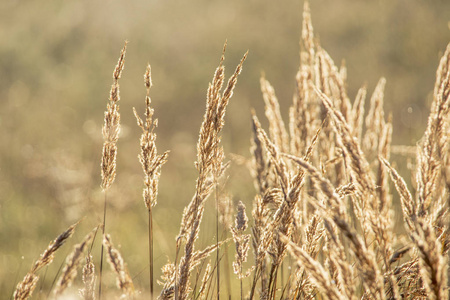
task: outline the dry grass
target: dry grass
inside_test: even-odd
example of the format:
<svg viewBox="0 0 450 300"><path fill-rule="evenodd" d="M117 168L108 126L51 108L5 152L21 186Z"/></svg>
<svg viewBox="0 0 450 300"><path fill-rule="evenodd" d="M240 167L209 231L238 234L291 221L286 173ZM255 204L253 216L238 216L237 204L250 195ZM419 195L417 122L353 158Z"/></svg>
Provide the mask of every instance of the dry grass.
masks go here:
<svg viewBox="0 0 450 300"><path fill-rule="evenodd" d="M296 90L286 123L282 118L282 112L273 87L264 76L260 82L269 127L267 133L253 111L252 116L253 135L250 158L243 160L254 179L255 197L252 206L252 220L248 219L244 203L239 201L234 227L231 220L230 198L224 191L226 170L229 166L221 142L226 110L246 58L246 53L225 85L225 47L207 92L205 116L200 128L195 166L198 174L193 197L184 210L173 256L163 268L158 299L216 299L220 297L252 299L448 299L448 278L450 162L448 141L450 101L450 44L443 55L437 71L430 116L424 135L415 148L392 145L392 119L383 109L385 80L381 78L366 106L367 88L362 86L352 102L347 92L347 73L344 65L338 67L314 36L309 7L307 1L304 8L299 71L296 77ZM117 278L117 284L123 298L138 298L148 290L150 299L156 293L153 284L152 209L156 203L161 166L166 162L169 153L157 154L154 113L149 96L151 85L150 65L143 76L146 89L144 121L135 113L138 125L142 129L140 161L144 172L144 201L149 214L150 286L135 287L120 253L113 246L109 234L102 235L109 262ZM102 170L102 188L106 191L114 180L120 117L118 113L119 87L118 83L123 67L125 46L114 73L114 81L105 118ZM70 253L54 292L56 297L62 295L75 279L82 257L86 257L80 294L85 299L95 299L96 275L90 251L84 254L95 236L92 232ZM52 243L17 287L14 299L30 298L38 279L37 272L52 261L53 254L73 232L75 224ZM196 245L205 211L207 199L213 195L216 202L216 242L200 251ZM390 161L393 149L411 156L411 148L416 150L411 189ZM219 224L225 232L230 229L235 246L235 260L232 264L236 278L232 278L224 264L229 264L228 251L220 250L229 246L231 239L219 239ZM220 286L240 282L239 294ZM215 250L218 254L214 263L206 261ZM244 233L249 226L252 234ZM397 190L394 194L391 181Z"/></svg>
<svg viewBox="0 0 450 300"><path fill-rule="evenodd" d="M27 273L22 281L18 283L15 291L13 296L15 300L22 299L28 299L32 294L34 290L39 279L39 277L36 273L43 268L53 262L54 256L56 251L73 235L75 228L78 224L78 222L67 229L67 230L62 233L53 241L49 245L46 250L42 253L40 257L33 265L30 271Z"/></svg>

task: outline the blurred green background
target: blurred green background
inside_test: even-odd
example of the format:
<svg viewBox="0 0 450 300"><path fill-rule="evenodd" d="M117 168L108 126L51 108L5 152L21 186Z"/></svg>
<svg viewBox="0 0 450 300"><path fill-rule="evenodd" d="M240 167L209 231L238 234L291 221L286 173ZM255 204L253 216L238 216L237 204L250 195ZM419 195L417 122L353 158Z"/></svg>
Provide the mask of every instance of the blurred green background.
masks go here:
<svg viewBox="0 0 450 300"><path fill-rule="evenodd" d="M47 290L71 247L102 220L103 195L100 189L101 128L114 68L124 41L129 41L125 67L121 81L121 99L122 135L118 144L118 176L108 197L107 230L122 253L138 288L148 291L147 217L141 195L142 172L138 159L140 130L135 123L132 107L143 113L145 91L142 77L148 61L152 67L153 85L151 96L159 123L157 144L160 152L170 150L169 162L163 167L158 204L155 209L155 268L158 278L160 265L175 257L175 240L183 207L192 199L196 174L194 166L198 130L204 113L206 89L220 58L223 44L227 38L226 75L230 76L245 51L250 50L227 113L223 139L226 152L249 157L250 122L249 111L252 106L263 120L263 103L259 88L259 78L262 72L274 86L285 117L295 89L295 76L299 63L299 46L303 1L297 0L272 1L240 0L216 1L158 1L154 0L128 1L49 1L1 0L0 6L0 292L9 295L50 241L72 223L85 217L70 243L57 253L55 263L44 272L37 290ZM347 0L311 0L312 18L316 36L338 65L344 58L348 69L349 96L353 99L359 87L367 82L370 94L381 75L387 78L385 109L394 115L394 144L414 145L425 128L438 61L450 38L450 0L398 0L357 1ZM234 199L250 203L254 196L253 186L246 168L234 165L230 170L227 190ZM199 245L207 245L215 240L213 226L203 226ZM214 214L212 203L208 203L205 224ZM106 277L107 284L114 284L113 279ZM94 252L99 252L98 243Z"/></svg>

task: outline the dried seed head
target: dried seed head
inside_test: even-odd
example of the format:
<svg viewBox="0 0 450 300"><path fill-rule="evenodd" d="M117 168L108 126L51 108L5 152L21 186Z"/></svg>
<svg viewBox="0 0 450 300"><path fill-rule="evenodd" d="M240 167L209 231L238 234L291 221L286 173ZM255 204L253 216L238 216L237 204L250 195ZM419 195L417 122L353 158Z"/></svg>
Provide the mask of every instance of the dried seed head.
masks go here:
<svg viewBox="0 0 450 300"><path fill-rule="evenodd" d="M144 83L147 89L150 89L152 87L151 72L151 68L150 64L148 64L146 70L146 71L144 75Z"/></svg>
<svg viewBox="0 0 450 300"><path fill-rule="evenodd" d="M18 300L27 299L32 296L32 294L35 288L39 278L38 276L32 273L28 273L23 280L23 281L18 284L14 293L14 300Z"/></svg>
<svg viewBox="0 0 450 300"><path fill-rule="evenodd" d="M245 212L245 209L246 207L240 200L237 209L238 211L235 222L237 230L242 232L246 230L248 226L248 220L247 216Z"/></svg>
<svg viewBox="0 0 450 300"><path fill-rule="evenodd" d="M112 244L110 236L107 233L103 238L103 243L106 249L107 259L111 267L116 274L117 280L117 286L122 290L123 294L129 297L134 297L134 286L130 275L126 266L120 253Z"/></svg>
<svg viewBox="0 0 450 300"><path fill-rule="evenodd" d="M113 77L115 81L116 80L120 79L124 67L124 63L128 41L125 41L125 43L120 55L118 62L113 73Z"/></svg>
<svg viewBox="0 0 450 300"><path fill-rule="evenodd" d="M111 88L109 101L107 105L107 108L104 114L104 123L102 131L104 142L102 151L101 174L102 181L101 186L103 190L107 190L111 186L115 179L116 173L116 164L117 148L116 144L118 140L120 131L120 121L119 106L117 103L120 99L120 93L118 81L124 68L124 64L127 42L125 44L122 50L117 64L113 73L114 81Z"/></svg>
<svg viewBox="0 0 450 300"><path fill-rule="evenodd" d="M70 287L73 281L77 275L77 269L82 259L82 255L89 244L93 238L98 228L95 228L92 232L88 234L80 244L75 245L72 252L68 255L66 259L66 263L62 271L62 273L57 283L54 291L55 295L59 295L63 293L66 289Z"/></svg>
<svg viewBox="0 0 450 300"><path fill-rule="evenodd" d="M84 267L83 268L83 272L82 279L84 284L84 288L80 291L80 295L86 300L95 300L95 284L96 278L95 273L95 269L94 265L92 261L92 257L93 256L89 255L86 258L86 263Z"/></svg>

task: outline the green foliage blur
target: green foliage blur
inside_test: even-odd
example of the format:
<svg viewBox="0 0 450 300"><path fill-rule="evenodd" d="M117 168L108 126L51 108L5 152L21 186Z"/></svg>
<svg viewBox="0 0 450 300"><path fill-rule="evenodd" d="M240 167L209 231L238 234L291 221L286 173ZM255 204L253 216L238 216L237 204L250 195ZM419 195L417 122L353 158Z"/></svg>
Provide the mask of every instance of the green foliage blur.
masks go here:
<svg viewBox="0 0 450 300"><path fill-rule="evenodd" d="M158 202L155 208L155 271L158 278L160 267L175 256L175 239L183 209L194 193L196 148L197 135L205 108L206 90L218 63L224 42L228 40L225 64L227 77L231 75L243 54L250 50L227 113L223 142L226 152L249 157L250 135L250 108L254 107L262 120L264 107L259 87L259 77L263 74L274 86L286 119L295 88L295 75L298 69L303 0L269 1L264 0L192 1L133 0L129 1L64 1L2 0L0 5L0 290L2 295L11 293L49 242L75 221L84 218L71 242L56 254L55 262L42 275L36 291L48 291L69 249L103 219L103 196L100 188L101 128L114 68L125 40L129 41L124 71L120 82L121 92L120 110L122 119L122 134L118 144L117 179L108 195L106 228L124 256L138 289L148 291L147 214L142 198L143 174L138 159L140 130L137 126L132 111L133 106L143 115L145 90L143 80L146 63L151 63L153 84L150 95L159 122L157 144L160 152L170 150L169 162L162 169ZM450 2L445 0L424 1L420 0L311 0L312 19L316 36L338 65L344 59L347 66L349 95L353 100L359 87L367 83L370 94L381 75L387 78L385 110L393 114L394 128L393 145L415 145L425 128L438 60L450 39ZM253 185L246 167L235 164L231 167L225 190L234 198L250 204L254 196ZM203 226L199 245L205 246L215 241L213 226ZM216 215L211 200L207 207L205 225ZM99 241L93 249L98 267ZM106 277L107 285L114 285L114 279Z"/></svg>

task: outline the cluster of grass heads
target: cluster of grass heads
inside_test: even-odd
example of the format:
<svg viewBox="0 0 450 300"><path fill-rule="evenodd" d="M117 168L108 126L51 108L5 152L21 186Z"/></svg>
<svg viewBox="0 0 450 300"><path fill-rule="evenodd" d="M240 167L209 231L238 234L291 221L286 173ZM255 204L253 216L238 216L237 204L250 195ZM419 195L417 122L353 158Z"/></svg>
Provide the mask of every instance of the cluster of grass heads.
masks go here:
<svg viewBox="0 0 450 300"><path fill-rule="evenodd" d="M448 299L448 216L450 185L449 125L450 83L450 44L443 55L437 70L431 111L423 138L414 146L392 146L392 119L383 109L385 79L381 77L366 106L367 88L362 86L352 102L347 93L347 73L344 65L338 67L314 36L308 2L304 6L300 65L296 78L297 87L289 111L288 123L283 120L280 106L273 87L264 76L260 81L269 128L263 128L256 114L252 112L251 158L232 156L233 160L247 166L254 180L255 195L249 210L241 201L234 206L226 190L226 176L229 166L221 142L226 110L247 56L246 52L227 83L225 79L225 48L207 91L206 110L199 134L195 167L198 173L191 202L185 207L171 260L162 269L159 287L154 286L153 251L153 214L157 214L158 184L163 165L169 158L169 152L158 153L156 145L156 122L150 100L151 76L150 65L145 72L145 118L139 117L139 109L134 110L138 126L142 129L139 160L144 172L143 200L148 213L148 259L142 258L142 265L149 264L149 285L136 287L119 250L113 244L108 231L108 190L115 181L117 146L120 131L119 96L119 81L125 62L126 44L113 73L113 82L104 118L101 175L104 200L103 221L78 244L74 246L52 288L52 297L59 298L69 294L68 288L75 282L82 299L108 299L116 294L124 298L197 299ZM16 287L13 299L27 299L32 295L39 279L39 271L52 262L55 253L73 233L77 224L73 224L52 242ZM215 214L215 242L205 248L197 246L204 213ZM414 163L410 165L412 187L408 186L391 161L391 153L415 157ZM102 275L108 271L103 264L104 255L116 277L118 292L103 286ZM94 241L99 235L102 240L100 261L93 261ZM215 203L215 212L207 211L205 205L208 198ZM75 281L79 267L83 269L81 281Z"/></svg>

